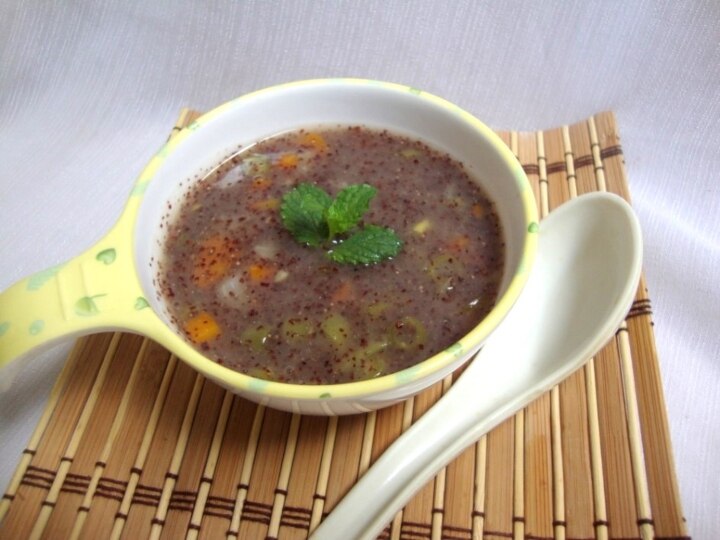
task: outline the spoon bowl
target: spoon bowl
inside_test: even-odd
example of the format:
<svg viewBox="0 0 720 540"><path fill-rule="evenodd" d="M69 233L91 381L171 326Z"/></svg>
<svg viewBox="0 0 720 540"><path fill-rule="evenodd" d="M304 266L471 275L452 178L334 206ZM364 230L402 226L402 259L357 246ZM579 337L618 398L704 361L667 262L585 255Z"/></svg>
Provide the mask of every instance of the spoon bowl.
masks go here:
<svg viewBox="0 0 720 540"><path fill-rule="evenodd" d="M417 422L392 444L333 510L312 535L315 540L338 538L355 539L374 539L396 512L440 469L473 442L578 369L612 337L630 308L641 272L642 246L640 227L630 206L618 196L605 193L592 193L577 198L561 206L541 223L537 257L526 286L510 312L449 391Z"/></svg>

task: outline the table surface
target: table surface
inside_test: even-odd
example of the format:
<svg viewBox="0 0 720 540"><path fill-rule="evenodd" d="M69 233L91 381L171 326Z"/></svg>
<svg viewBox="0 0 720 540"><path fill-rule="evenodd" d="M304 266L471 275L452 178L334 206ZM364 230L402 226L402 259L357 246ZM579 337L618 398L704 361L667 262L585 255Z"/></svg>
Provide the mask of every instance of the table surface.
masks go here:
<svg viewBox="0 0 720 540"><path fill-rule="evenodd" d="M185 1L63 3L17 2L0 5L0 291L22 277L72 257L104 235L120 214L135 178L163 142L181 107L208 109L243 93L281 82L318 77L355 76L400 82L444 96L497 129L537 130L572 123L604 109L616 111L633 201L644 231L646 274L654 311L655 330L681 493L691 536L711 539L720 533L719 432L716 419L720 410L720 294L716 286L720 256L719 210L720 124L720 3L639 1L627 6L612 2L449 2L370 2L302 0L204 4ZM0 490L4 488L42 410L50 388L70 347L66 342L33 357L0 397Z"/></svg>

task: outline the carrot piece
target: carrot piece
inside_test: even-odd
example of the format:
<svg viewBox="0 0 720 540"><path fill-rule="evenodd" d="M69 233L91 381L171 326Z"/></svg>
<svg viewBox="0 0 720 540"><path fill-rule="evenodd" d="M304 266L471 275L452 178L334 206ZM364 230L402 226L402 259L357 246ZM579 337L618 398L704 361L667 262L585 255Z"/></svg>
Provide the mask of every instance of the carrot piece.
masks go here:
<svg viewBox="0 0 720 540"><path fill-rule="evenodd" d="M288 153L280 156L279 161L279 165L283 168L288 169L295 168L298 164L299 159L297 155Z"/></svg>
<svg viewBox="0 0 720 540"><path fill-rule="evenodd" d="M262 177L257 177L252 179L251 183L251 187L253 190L264 191L271 187L271 182L268 178Z"/></svg>
<svg viewBox="0 0 720 540"><path fill-rule="evenodd" d="M193 260L194 265L192 273L192 280L198 287L205 288L211 286L220 280L228 271L237 257L231 240L221 235L216 235L204 239L200 244Z"/></svg>
<svg viewBox="0 0 720 540"><path fill-rule="evenodd" d="M188 336L194 343L199 344L205 343L214 339L221 334L220 327L215 319L208 313L204 311L190 319L184 324L184 328Z"/></svg>
<svg viewBox="0 0 720 540"><path fill-rule="evenodd" d="M466 235L458 235L451 239L451 240L447 246L447 249L452 252L460 252L464 250L468 245L471 239Z"/></svg>
<svg viewBox="0 0 720 540"><path fill-rule="evenodd" d="M481 218L483 217L485 213L484 209L482 205L478 203L472 205L471 211L472 215L476 218Z"/></svg>
<svg viewBox="0 0 720 540"><path fill-rule="evenodd" d="M320 133L312 132L308 132L303 134L300 140L302 145L311 147L319 152L325 152L328 147L327 143L324 138Z"/></svg>
<svg viewBox="0 0 720 540"><path fill-rule="evenodd" d="M250 207L252 210L263 211L275 210L279 208L280 204L280 200L276 198L270 198L257 201L251 204Z"/></svg>
<svg viewBox="0 0 720 540"><path fill-rule="evenodd" d="M346 302L355 299L355 289L350 281L345 281L335 290L331 296L331 302L335 303L342 302Z"/></svg>
<svg viewBox="0 0 720 540"><path fill-rule="evenodd" d="M247 270L250 280L255 283L266 283L272 281L275 274L275 268L271 266L258 263L250 265Z"/></svg>

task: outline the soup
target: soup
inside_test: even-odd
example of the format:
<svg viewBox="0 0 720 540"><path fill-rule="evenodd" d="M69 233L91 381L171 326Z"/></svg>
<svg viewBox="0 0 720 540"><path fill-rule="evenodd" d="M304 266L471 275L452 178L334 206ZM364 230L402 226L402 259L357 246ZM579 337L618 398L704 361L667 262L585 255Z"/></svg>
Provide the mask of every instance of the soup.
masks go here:
<svg viewBox="0 0 720 540"><path fill-rule="evenodd" d="M479 323L492 308L497 298L504 268L504 245L501 227L492 202L457 160L417 140L389 132L358 126L341 126L290 132L266 139L236 153L188 189L179 207L168 213L163 224L167 234L156 280L173 324L206 356L227 367L261 378L301 384L329 384L355 381L379 376L405 369L449 347ZM289 231L285 211L289 193L301 186L324 191L330 199L360 183L373 195L355 230L385 230L395 234L397 251L381 260L348 265L333 260L333 254L350 245L351 230L313 245L299 240Z"/></svg>

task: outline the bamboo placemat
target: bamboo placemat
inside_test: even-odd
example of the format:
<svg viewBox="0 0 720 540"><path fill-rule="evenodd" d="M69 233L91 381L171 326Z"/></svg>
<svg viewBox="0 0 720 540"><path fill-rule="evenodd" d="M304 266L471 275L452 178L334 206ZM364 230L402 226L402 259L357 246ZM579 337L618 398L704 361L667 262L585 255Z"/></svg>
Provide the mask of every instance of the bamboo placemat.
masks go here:
<svg viewBox="0 0 720 540"><path fill-rule="evenodd" d="M0 505L0 538L29 538L305 538L388 445L443 394L452 382L450 377L410 401L373 413L339 418L305 417L271 410L232 395L198 375L153 341L132 335L119 333L88 336L77 341ZM487 539L688 538L676 482L646 284L643 277L628 317L611 341L579 371L481 439L429 482L392 521L381 535L381 539ZM613 113L602 113L576 124L545 131L499 133L522 163L533 185L542 217L566 200L588 191L607 190L629 198L622 151ZM173 133L189 123L198 114L184 110Z"/></svg>

